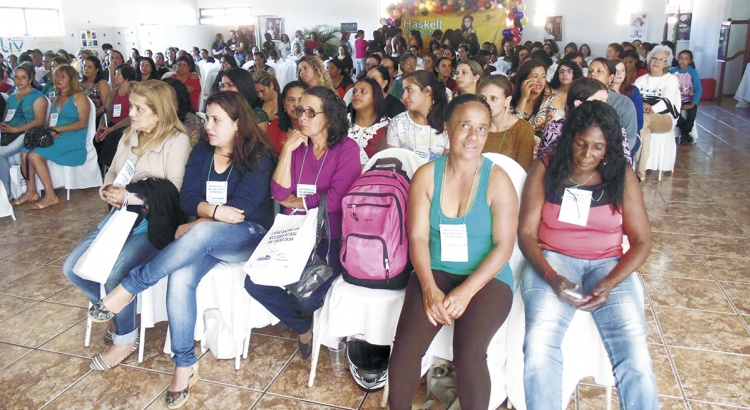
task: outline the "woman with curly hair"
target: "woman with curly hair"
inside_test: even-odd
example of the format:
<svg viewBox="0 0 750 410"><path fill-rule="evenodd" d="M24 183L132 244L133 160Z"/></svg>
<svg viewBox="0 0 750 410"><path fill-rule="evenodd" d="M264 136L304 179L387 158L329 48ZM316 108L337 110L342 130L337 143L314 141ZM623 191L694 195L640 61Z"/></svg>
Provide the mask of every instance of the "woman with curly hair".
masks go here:
<svg viewBox="0 0 750 410"><path fill-rule="evenodd" d="M313 56L305 56L300 58L297 64L297 75L298 79L306 84L310 87L318 86L322 86L330 88L334 90L330 76L324 67L320 59Z"/></svg>

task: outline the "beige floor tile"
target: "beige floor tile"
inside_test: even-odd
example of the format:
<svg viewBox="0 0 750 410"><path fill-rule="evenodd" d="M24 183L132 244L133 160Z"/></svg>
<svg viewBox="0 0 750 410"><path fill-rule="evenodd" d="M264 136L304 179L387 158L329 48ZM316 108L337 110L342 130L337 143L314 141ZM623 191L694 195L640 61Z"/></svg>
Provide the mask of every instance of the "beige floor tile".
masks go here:
<svg viewBox="0 0 750 410"><path fill-rule="evenodd" d="M690 202L669 202L668 205L672 213L677 217L696 217L722 219L731 219L721 207L716 204L710 204Z"/></svg>
<svg viewBox="0 0 750 410"><path fill-rule="evenodd" d="M730 220L725 220L697 217L676 217L683 233L706 236L712 236L735 237L746 238L744 231L734 222Z"/></svg>
<svg viewBox="0 0 750 410"><path fill-rule="evenodd" d="M0 343L0 371L4 368L32 351L32 349L27 348L8 344L4 343Z"/></svg>
<svg viewBox="0 0 750 410"><path fill-rule="evenodd" d="M675 363L678 374L687 398L706 401L721 404L750 407L750 356L713 352L673 347L669 348Z"/></svg>
<svg viewBox="0 0 750 410"><path fill-rule="evenodd" d="M750 283L720 282L721 286L734 304L738 311L742 314L750 314Z"/></svg>
<svg viewBox="0 0 750 410"><path fill-rule="evenodd" d="M331 407L316 403L312 403L279 396L271 394L266 394L261 399L256 408L258 409L279 410L318 410L331 409L334 407Z"/></svg>
<svg viewBox="0 0 750 410"><path fill-rule="evenodd" d="M649 348L653 370L657 385L657 394L676 397L681 397L681 393L679 387L675 374L669 362L666 347L660 344L649 344Z"/></svg>
<svg viewBox="0 0 750 410"><path fill-rule="evenodd" d="M203 379L220 383L261 391L265 390L282 370L297 349L297 342L290 340L259 335L252 335L248 358L242 360L240 370L234 371L234 360L218 360L213 357L210 352L203 356L200 361L200 374ZM309 363L307 367L309 375Z"/></svg>
<svg viewBox="0 0 750 410"><path fill-rule="evenodd" d="M699 256L695 255L679 254L659 252L652 252L648 259L640 269L640 272L645 275L649 275L667 277L674 277L709 280L713 279L705 265Z"/></svg>
<svg viewBox="0 0 750 410"><path fill-rule="evenodd" d="M651 306L646 306L645 313L645 317L648 333L647 332L648 343L663 344L661 337L654 315L653 311Z"/></svg>
<svg viewBox="0 0 750 410"><path fill-rule="evenodd" d="M40 239L31 237L12 235L0 236L0 258L5 258L8 256L21 251L38 243ZM42 263L31 259L24 262L32 262Z"/></svg>
<svg viewBox="0 0 750 410"><path fill-rule="evenodd" d="M0 276L0 287L4 285L28 274L41 269L44 265L31 263L13 261L0 259L0 272L3 272Z"/></svg>
<svg viewBox="0 0 750 410"><path fill-rule="evenodd" d="M73 326L45 343L38 348L42 350L78 356L88 359L105 350L112 342L105 343L103 337L109 324L92 323L92 328L89 347L85 347L84 344L86 321L82 320Z"/></svg>
<svg viewBox="0 0 750 410"><path fill-rule="evenodd" d="M709 255L704 255L703 257L709 269L719 281L729 281L750 283L750 274L748 274L748 268L750 265L750 259L725 257Z"/></svg>
<svg viewBox="0 0 750 410"><path fill-rule="evenodd" d="M711 403L702 402L696 401L688 401L692 410L731 410L746 409L750 409L750 407L743 407L727 406Z"/></svg>
<svg viewBox="0 0 750 410"><path fill-rule="evenodd" d="M51 409L92 408L125 409L143 408L158 396L166 389L170 381L170 377L163 374L127 367L121 366L108 371L92 371L81 380L50 403L44 408Z"/></svg>
<svg viewBox="0 0 750 410"><path fill-rule="evenodd" d="M252 329L252 335L263 335L284 338L290 339L297 340L297 336L295 332L288 328L284 330L279 329L279 326L268 325L268 326L262 328Z"/></svg>
<svg viewBox="0 0 750 410"><path fill-rule="evenodd" d="M333 372L325 347L321 352L317 367L317 371L314 386L311 390L307 385L310 373L310 360L304 361L297 354L270 387L268 391L272 393L309 400L319 403L351 408L359 406L365 395L357 386L350 373L345 371Z"/></svg>
<svg viewBox="0 0 750 410"><path fill-rule="evenodd" d="M732 238L704 236L688 235L690 241L695 247L699 254L703 256L711 255L714 256L720 256L734 258L747 258L750 254L750 238Z"/></svg>
<svg viewBox="0 0 750 410"><path fill-rule="evenodd" d="M659 405L661 410L685 410L687 409L686 405L685 400L678 398L659 396Z"/></svg>
<svg viewBox="0 0 750 410"><path fill-rule="evenodd" d="M69 356L47 352L33 351L4 369L0 374L0 401L3 407L10 409L39 408L62 392L80 378L90 371L88 361Z"/></svg>
<svg viewBox="0 0 750 410"><path fill-rule="evenodd" d="M662 307L655 307L655 311L663 332L665 340L667 345L745 354L750 354L750 335L740 319L736 314L717 313L684 309L674 309Z"/></svg>
<svg viewBox="0 0 750 410"><path fill-rule="evenodd" d="M681 229L675 218L670 214L660 214L656 213L658 214L649 215L649 220L652 233L654 232L681 233Z"/></svg>
<svg viewBox="0 0 750 410"><path fill-rule="evenodd" d="M51 240L40 240L22 250L5 257L5 259L19 261L41 263L46 264L66 256L73 250L77 243L71 241L59 240L49 241Z"/></svg>
<svg viewBox="0 0 750 410"><path fill-rule="evenodd" d="M31 299L22 298L6 295L0 294L0 322L7 319L20 312L30 307L39 302Z"/></svg>
<svg viewBox="0 0 750 410"><path fill-rule="evenodd" d="M122 364L173 374L175 366L170 354L164 353L164 348L168 326L167 322L159 322L152 328L146 329L145 334L144 356L142 364L137 362L137 353L135 353L124 360ZM200 356L200 349L196 349L196 355Z"/></svg>
<svg viewBox="0 0 750 410"><path fill-rule="evenodd" d="M2 324L4 331L0 333L0 341L16 344L28 347L37 347L69 328L84 317L84 309L41 302L6 320Z"/></svg>
<svg viewBox="0 0 750 410"><path fill-rule="evenodd" d="M49 302L69 305L88 309L89 302L83 294L79 289L72 285L71 285L46 299L45 301Z"/></svg>
<svg viewBox="0 0 750 410"><path fill-rule="evenodd" d="M706 191L701 188L693 187L686 188L682 187L672 187L672 188L661 190L660 193L663 198L667 203L676 202L683 202L698 203L716 205L716 203L712 197Z"/></svg>
<svg viewBox="0 0 750 410"><path fill-rule="evenodd" d="M604 387L584 384L579 384L578 389L578 406L579 410L598 410L606 408L606 391ZM611 397L612 409L615 410L620 409L616 390L613 387Z"/></svg>
<svg viewBox="0 0 750 410"><path fill-rule="evenodd" d="M190 390L190 396L188 401L185 406L185 409L228 410L241 410L248 409L261 397L261 393L248 390L201 381L195 385ZM162 410L167 409L165 400L166 392L165 392L146 408L152 410Z"/></svg>
<svg viewBox="0 0 750 410"><path fill-rule="evenodd" d="M0 289L0 293L39 300L43 300L61 291L70 286L70 282L63 275L59 268L55 267L46 266L42 268L4 285Z"/></svg>
<svg viewBox="0 0 750 410"><path fill-rule="evenodd" d="M689 279L675 278L657 277L650 275L643 275L644 286L650 298L651 302L654 306L661 306L707 310L731 313L733 310L718 285L715 281L702 281Z"/></svg>
<svg viewBox="0 0 750 410"><path fill-rule="evenodd" d="M79 222L71 219L55 218L36 218L27 223L22 227L13 232L16 235L22 235L49 238L56 238L59 234L72 229L81 224Z"/></svg>
<svg viewBox="0 0 750 410"><path fill-rule="evenodd" d="M679 233L674 233L652 232L652 252L677 253L695 254L695 251L691 245L686 235Z"/></svg>

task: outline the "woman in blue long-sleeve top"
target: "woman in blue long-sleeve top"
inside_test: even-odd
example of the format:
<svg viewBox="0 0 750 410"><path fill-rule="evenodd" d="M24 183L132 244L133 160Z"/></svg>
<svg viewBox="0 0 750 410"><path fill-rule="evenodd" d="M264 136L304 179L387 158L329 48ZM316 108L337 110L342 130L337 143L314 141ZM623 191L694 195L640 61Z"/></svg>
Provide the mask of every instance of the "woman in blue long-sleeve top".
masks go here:
<svg viewBox="0 0 750 410"><path fill-rule="evenodd" d="M678 56L678 66L671 69L669 72L677 76L679 82L682 101L682 110L687 112L686 117L679 116L676 126L680 129L681 135L680 143L684 144L690 144L695 143L690 133L694 126L694 122L697 114L698 105L702 95L702 86L693 61L693 53L689 50L682 50Z"/></svg>

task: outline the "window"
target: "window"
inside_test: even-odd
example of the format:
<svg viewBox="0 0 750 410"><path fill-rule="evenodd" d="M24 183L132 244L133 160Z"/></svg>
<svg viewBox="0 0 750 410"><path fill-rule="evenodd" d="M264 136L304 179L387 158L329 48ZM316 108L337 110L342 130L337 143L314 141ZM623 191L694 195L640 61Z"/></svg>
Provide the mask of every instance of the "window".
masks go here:
<svg viewBox="0 0 750 410"><path fill-rule="evenodd" d="M252 16L252 9L249 7L239 7L235 8L203 8L199 10L199 22L203 25L233 25L248 24Z"/></svg>
<svg viewBox="0 0 750 410"><path fill-rule="evenodd" d="M25 8L21 7L17 8L0 7L0 13L3 17L3 24L0 24L0 36L59 36L63 35L61 27L60 17L58 9L44 8Z"/></svg>

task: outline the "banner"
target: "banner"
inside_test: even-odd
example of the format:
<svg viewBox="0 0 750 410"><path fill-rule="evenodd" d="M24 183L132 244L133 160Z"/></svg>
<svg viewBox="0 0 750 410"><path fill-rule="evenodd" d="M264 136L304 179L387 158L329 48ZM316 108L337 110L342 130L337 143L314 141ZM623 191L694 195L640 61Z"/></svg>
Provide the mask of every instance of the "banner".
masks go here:
<svg viewBox="0 0 750 410"><path fill-rule="evenodd" d="M477 36L480 45L485 42L490 42L495 43L499 48L503 38L502 32L506 27L506 14L503 9L496 8L489 10L483 10L469 14L462 12L447 14L440 14L432 13L426 16L418 14L414 16L401 16L401 28L404 32L404 37L409 39L411 30L419 30L427 44L433 32L438 29L444 32L448 29L461 30L464 22L464 17L469 17L469 32L473 29Z"/></svg>

